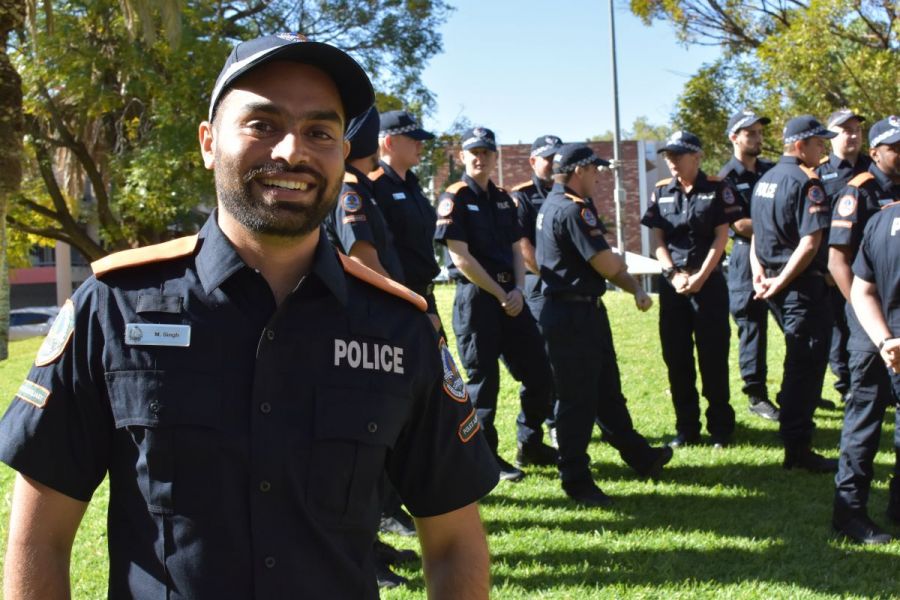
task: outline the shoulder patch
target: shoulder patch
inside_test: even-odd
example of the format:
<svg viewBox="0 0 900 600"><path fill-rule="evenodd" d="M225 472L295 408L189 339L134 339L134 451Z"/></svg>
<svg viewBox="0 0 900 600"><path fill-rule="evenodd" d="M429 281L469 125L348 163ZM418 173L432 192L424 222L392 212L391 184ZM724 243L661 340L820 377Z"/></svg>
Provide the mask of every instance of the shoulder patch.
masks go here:
<svg viewBox="0 0 900 600"><path fill-rule="evenodd" d="M846 194L841 197L838 202L837 211L840 216L845 217L851 216L855 213L857 205L857 201L856 197L850 194Z"/></svg>
<svg viewBox="0 0 900 600"><path fill-rule="evenodd" d="M808 188L807 197L809 201L815 204L819 204L823 202L826 198L824 191L819 185L813 185Z"/></svg>
<svg viewBox="0 0 900 600"><path fill-rule="evenodd" d="M453 194L457 194L460 190L467 187L467 183L460 181L451 185L446 189L445 193Z"/></svg>
<svg viewBox="0 0 900 600"><path fill-rule="evenodd" d="M588 226L593 228L597 226L597 221L595 216L593 212L586 206L580 210L580 214L583 220Z"/></svg>
<svg viewBox="0 0 900 600"><path fill-rule="evenodd" d="M468 401L468 395L466 387L451 354L444 337L440 339L439 346L443 369L443 388L449 397L457 402L463 403Z"/></svg>
<svg viewBox="0 0 900 600"><path fill-rule="evenodd" d="M850 180L847 185L850 186L857 187L857 188L862 186L869 181L876 179L870 172L864 172L857 175Z"/></svg>
<svg viewBox="0 0 900 600"><path fill-rule="evenodd" d="M31 381L26 379L21 385L14 396L42 410L51 394L50 390Z"/></svg>
<svg viewBox="0 0 900 600"><path fill-rule="evenodd" d="M91 269L98 279L107 273L124 268L165 261L190 255L195 251L200 235L195 235L183 237L159 244L116 252L91 263Z"/></svg>
<svg viewBox="0 0 900 600"><path fill-rule="evenodd" d="M359 182L358 178L355 174L348 172L345 171L343 179L344 184L345 183L349 183L354 184Z"/></svg>
<svg viewBox="0 0 900 600"><path fill-rule="evenodd" d="M516 185L511 188L511 191L519 191L524 189L534 184L530 181L525 181L527 182L520 183Z"/></svg>
<svg viewBox="0 0 900 600"><path fill-rule="evenodd" d="M403 299L411 303L422 312L426 312L427 308L427 303L425 299L402 285L390 279L384 277L372 270L362 265L343 254L338 254L345 272L385 292Z"/></svg>
<svg viewBox="0 0 900 600"><path fill-rule="evenodd" d="M360 197L356 192L348 191L343 194L340 199L341 205L345 212L351 213L358 212L362 207L362 201Z"/></svg>
<svg viewBox="0 0 900 600"><path fill-rule="evenodd" d="M454 206L454 200L449 197L444 197L439 203L436 211L438 216L443 217L448 217L452 213Z"/></svg>
<svg viewBox="0 0 900 600"><path fill-rule="evenodd" d="M371 181L375 181L385 174L384 168L380 167L374 171L370 172L367 176Z"/></svg>
<svg viewBox="0 0 900 600"><path fill-rule="evenodd" d="M819 180L819 175L812 169L801 164L797 166L811 179Z"/></svg>
<svg viewBox="0 0 900 600"><path fill-rule="evenodd" d="M734 193L731 188L732 187L725 185L722 189L722 197L725 204L731 205L735 203L736 199L735 198Z"/></svg>
<svg viewBox="0 0 900 600"><path fill-rule="evenodd" d="M56 317L48 333L39 349L34 362L35 366L42 367L53 363L62 355L74 331L75 317L74 303L69 298Z"/></svg>
<svg viewBox="0 0 900 600"><path fill-rule="evenodd" d="M579 204L586 204L585 200L573 194L565 193L565 197Z"/></svg>
<svg viewBox="0 0 900 600"><path fill-rule="evenodd" d="M669 178L665 178L658 181L656 184L657 188L659 186L667 185L671 183L672 179L670 176Z"/></svg>

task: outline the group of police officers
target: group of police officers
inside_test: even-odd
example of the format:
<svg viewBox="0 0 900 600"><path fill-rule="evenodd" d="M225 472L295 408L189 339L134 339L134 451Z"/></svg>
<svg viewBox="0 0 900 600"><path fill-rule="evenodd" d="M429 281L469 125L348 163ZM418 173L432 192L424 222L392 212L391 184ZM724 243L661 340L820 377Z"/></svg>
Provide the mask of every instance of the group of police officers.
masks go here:
<svg viewBox="0 0 900 600"><path fill-rule="evenodd" d="M650 231L654 254L659 263L659 334L676 416L674 437L664 446L654 448L634 429L621 388L612 334L602 298L609 282L633 295L638 309L645 312L653 302L607 242L599 207L601 169L610 166L585 144L567 144L553 134L537 137L530 151L531 180L504 191L490 179L499 157L494 132L478 126L463 133L460 155L466 173L439 196L435 217L409 169L418 162L422 140L431 138L408 113L393 111L378 117L372 108L356 131L351 125L351 157L363 153L370 171L376 167L376 135L380 142L382 160L367 179L351 159L343 193L328 224L334 242L348 255L426 296L436 329L442 332L429 281L438 268L431 250L432 238L448 249L450 278L456 282L452 324L468 392L503 480L521 481L526 465L557 465L564 492L579 505L606 506L613 502L593 481L587 449L594 423L638 475L655 478L672 458L673 449L701 443L700 394L707 398L706 427L713 448L729 446L736 424L729 391L729 311L738 327L740 372L751 413L779 423L785 468L837 474L833 528L851 540L874 544L892 539L867 516L866 504L879 428L886 407L895 401L883 351L890 339L874 345L849 305L854 265L868 219L900 197L900 122L892 115L869 128L869 154L862 151L864 116L847 109L835 111L824 125L808 114L788 120L783 130L783 154L776 164L761 158L763 129L771 120L746 109L730 117L725 133L733 145L733 156L715 177L702 172L702 140L688 131L675 131L659 149L672 176L657 183L641 221ZM829 360L845 410L840 462L813 451L814 409L836 407L820 396ZM499 387L499 359L521 383L515 466L499 455L495 417ZM774 400L767 395L767 325L770 313L785 335L786 353L781 387ZM895 522L900 512L900 483L893 482L888 513ZM726 277L722 268L728 237L733 239ZM701 380L701 393L696 386L694 347ZM550 444L543 440L543 424L547 424Z"/></svg>

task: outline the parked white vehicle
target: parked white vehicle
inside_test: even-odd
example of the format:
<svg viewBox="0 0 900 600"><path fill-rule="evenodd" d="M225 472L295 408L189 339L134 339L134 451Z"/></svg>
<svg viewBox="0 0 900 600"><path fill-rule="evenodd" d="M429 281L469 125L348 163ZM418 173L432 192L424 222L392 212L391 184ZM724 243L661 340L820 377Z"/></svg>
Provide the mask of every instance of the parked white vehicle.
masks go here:
<svg viewBox="0 0 900 600"><path fill-rule="evenodd" d="M47 306L43 307L32 307L10 310L9 331L9 340L14 341L39 336L45 336L50 329L52 324L60 309L55 306Z"/></svg>

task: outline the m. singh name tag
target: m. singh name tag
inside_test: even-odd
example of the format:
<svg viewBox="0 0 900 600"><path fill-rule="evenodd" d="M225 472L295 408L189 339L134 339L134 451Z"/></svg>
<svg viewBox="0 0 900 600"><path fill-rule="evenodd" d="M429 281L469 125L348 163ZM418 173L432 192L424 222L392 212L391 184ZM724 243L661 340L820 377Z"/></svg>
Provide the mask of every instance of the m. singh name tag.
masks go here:
<svg viewBox="0 0 900 600"><path fill-rule="evenodd" d="M163 346L188 347L190 343L191 327L187 325L178 325L135 323L126 324L125 337L126 344L134 346Z"/></svg>

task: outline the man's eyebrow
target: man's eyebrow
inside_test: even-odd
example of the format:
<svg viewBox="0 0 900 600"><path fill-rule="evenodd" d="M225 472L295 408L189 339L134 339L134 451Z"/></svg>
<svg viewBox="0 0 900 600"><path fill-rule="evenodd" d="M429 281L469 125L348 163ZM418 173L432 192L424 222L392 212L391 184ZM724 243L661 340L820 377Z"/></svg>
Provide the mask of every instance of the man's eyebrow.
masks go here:
<svg viewBox="0 0 900 600"><path fill-rule="evenodd" d="M310 110L295 116L303 120L322 121L331 121L343 126L343 119L339 113L333 110ZM244 113L266 113L275 116L281 116L285 112L276 105L268 102L251 102L240 107Z"/></svg>

